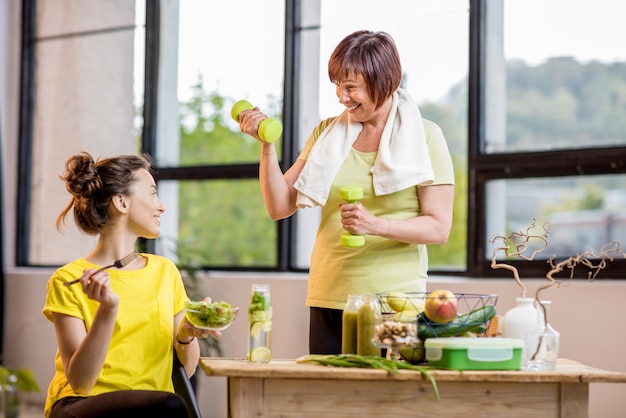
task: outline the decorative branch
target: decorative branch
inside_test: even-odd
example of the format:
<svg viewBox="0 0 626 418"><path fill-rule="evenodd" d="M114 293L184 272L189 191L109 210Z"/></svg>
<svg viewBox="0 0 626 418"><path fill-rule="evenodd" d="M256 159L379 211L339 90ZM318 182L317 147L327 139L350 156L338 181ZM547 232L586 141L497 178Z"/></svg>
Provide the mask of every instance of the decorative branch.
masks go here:
<svg viewBox="0 0 626 418"><path fill-rule="evenodd" d="M569 276L570 280L574 277L574 273L577 266L581 265L588 268L587 279L594 282L601 270L605 269L608 263L614 260L619 254L626 259L626 254L621 250L619 242L615 241L603 245L600 251L589 250L571 257L555 264L553 255L548 261L550 268L545 277L549 280L549 283L539 286L535 293L535 298L542 308L545 314L545 308L541 303L539 293L557 283L560 287L561 281L555 278L556 275L562 272L566 269L570 271ZM547 316L545 319L547 324Z"/></svg>
<svg viewBox="0 0 626 418"><path fill-rule="evenodd" d="M581 254L577 254L567 259L555 264L553 255L548 261L551 268L546 275L549 283L539 286L535 293L535 299L542 310L544 317L544 327L547 327L549 322L547 311L540 298L540 292L556 284L560 286L562 282L554 277L557 274L562 272L566 269L571 270L569 275L570 281L574 276L574 271L577 266L582 265L589 269L587 275L588 281L594 281L598 275L600 271L606 268L608 261L613 261L618 254L626 259L626 254L620 248L619 242L614 242L603 245L599 252L589 250ZM531 360L535 360L540 350L542 343L543 335L540 335L538 343L535 351L531 357Z"/></svg>
<svg viewBox="0 0 626 418"><path fill-rule="evenodd" d="M540 297L540 293L556 284L560 286L562 281L554 277L568 268L570 281L574 276L575 269L579 266L585 266L588 270L587 277L590 282L596 279L600 271L606 268L608 262L614 260L617 255L626 258L626 254L621 250L619 242L614 242L603 245L599 252L589 250L556 263L554 255L547 261L551 268L546 274L546 278L549 282L538 287L535 292L535 300L543 312L544 327L548 326L549 322L547 310ZM534 218L530 227L524 232L516 232L506 237L502 236L494 236L489 243L493 243L497 240L503 240L503 246L498 247L494 250L491 262L492 269L505 269L511 271L515 280L522 290L522 297L525 297L525 286L520 279L518 269L510 264L495 261L499 252L504 252L506 257L523 259L531 262L536 255L546 249L549 243L547 237L551 226L547 223L543 225L543 234L531 234L531 230L537 226ZM529 241L537 239L543 243L529 255L525 255L529 248ZM538 344L530 360L536 360L543 342L543 335L540 335ZM516 250L511 251L512 247Z"/></svg>
<svg viewBox="0 0 626 418"><path fill-rule="evenodd" d="M526 297L526 288L519 276L519 272L517 268L505 263L498 263L496 259L499 252L504 252L504 255L509 258L514 257L520 258L528 261L532 261L536 255L546 249L548 245L548 237L550 226L548 222L543 225L543 234L539 235L530 233L530 231L536 227L536 222L534 218L532 223L526 230L526 232L514 232L507 237L501 236L495 236L488 242L493 243L497 240L502 240L504 244L494 250L491 261L491 269L505 269L511 271L515 280L522 290L521 297ZM541 241L541 245L534 249L530 255L525 254L529 249L529 242L533 239L537 239ZM516 250L511 252L512 247Z"/></svg>

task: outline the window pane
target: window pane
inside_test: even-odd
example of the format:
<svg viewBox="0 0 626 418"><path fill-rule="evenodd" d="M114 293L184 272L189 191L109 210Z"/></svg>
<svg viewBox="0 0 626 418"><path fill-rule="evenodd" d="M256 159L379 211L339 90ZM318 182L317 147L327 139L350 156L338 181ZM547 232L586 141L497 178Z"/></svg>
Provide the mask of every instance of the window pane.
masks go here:
<svg viewBox="0 0 626 418"><path fill-rule="evenodd" d="M626 242L626 177L618 175L598 175L555 178L542 178L492 181L487 184L487 240L500 236L507 236L514 232L525 232L535 223L536 227L531 230L534 236L543 234L544 228L549 228L547 239L549 244L545 250L538 254L534 259L541 260L552 257L565 258L590 250L599 251L603 245L617 241ZM497 242L488 248L486 258L491 259L494 249L503 242ZM536 239L531 242L532 248L536 248L542 243ZM497 259L502 259L505 254L500 254Z"/></svg>
<svg viewBox="0 0 626 418"><path fill-rule="evenodd" d="M168 159L168 164L181 166L257 162L259 157L259 146L254 139L241 133L238 124L231 119L232 105L242 98L261 108L263 112L282 121L285 13L284 0L268 0L261 2L253 0L239 0L235 3L226 1L186 0L180 2L178 50L178 100L180 104L180 122L183 133L180 144L180 160Z"/></svg>
<svg viewBox="0 0 626 418"><path fill-rule="evenodd" d="M166 207L166 211L162 217L162 231L160 239L164 254L174 255L182 264L217 267L273 267L277 265L277 226L268 216L259 189L258 180L210 180L205 181L159 181L159 195Z"/></svg>
<svg viewBox="0 0 626 418"><path fill-rule="evenodd" d="M486 66L486 141L483 152L539 151L559 149L626 145L626 120L623 116L626 105L626 49L622 46L626 33L623 17L626 12L626 3L604 0L591 3L587 1L555 0L505 0L487 2L488 30L486 38L488 43Z"/></svg>
<svg viewBox="0 0 626 418"><path fill-rule="evenodd" d="M467 206L467 87L469 32L469 4L467 0L387 0L383 8L378 0L361 0L347 1L321 0L320 60L320 85L319 89L320 107L320 119L340 114L344 110L335 94L335 88L328 78L328 60L334 48L345 36L354 31L363 29L388 32L394 39L399 51L404 73L403 86L419 104L423 117L433 121L442 128L454 161L456 177L454 223L447 245L429 247L430 270L455 270L464 269L466 264Z"/></svg>
<svg viewBox="0 0 626 418"><path fill-rule="evenodd" d="M32 104L32 117L32 147L23 144L23 148L32 152L30 165L21 166L21 170L31 170L32 185L22 193L30 193L29 209L18 216L28 217L28 230L18 230L20 243L28 235L28 246L23 263L33 266L60 265L74 258L85 255L85 250L95 243L95 238L84 234L76 227L71 211L61 235L55 228L55 219L71 198L59 176L64 173L64 163L70 156L86 150L95 158L138 152L136 106L142 105L133 93L143 90L142 79L133 80L140 53L133 48L144 41L145 18L139 2L78 2L72 5L72 13L65 7L42 7L37 9L37 33L33 97L23 97L24 101ZM52 240L60 245L49 245ZM20 182L20 188L29 184Z"/></svg>

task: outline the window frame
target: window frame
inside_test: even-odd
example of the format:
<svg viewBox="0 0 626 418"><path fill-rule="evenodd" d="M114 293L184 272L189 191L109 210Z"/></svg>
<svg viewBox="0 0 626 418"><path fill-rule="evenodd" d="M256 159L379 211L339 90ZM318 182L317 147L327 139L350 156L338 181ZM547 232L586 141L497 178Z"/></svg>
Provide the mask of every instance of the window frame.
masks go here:
<svg viewBox="0 0 626 418"><path fill-rule="evenodd" d="M470 8L469 19L468 128L468 150L467 265L464 270L454 271L431 270L429 274L444 274L449 276L502 277L503 272L492 269L484 254L488 243L484 232L486 227L486 184L493 180L626 173L626 147L588 148L541 152L483 153L485 107L485 71L487 27L486 20L487 0L469 0ZM29 266L29 238L31 203L31 183L35 65L36 17L37 0L22 0L22 30L18 167L19 173L15 246L15 266ZM299 124L300 77L301 71L299 67L301 33L308 28L301 27L302 11L305 0L285 0L285 72L283 106L284 128L280 166L285 170L297 156ZM159 46L161 3L146 0L146 56L142 145L143 151L154 154L156 150L156 117ZM182 167L157 167L156 180L196 180L249 179L258 178L258 163L246 164ZM278 234L278 257L276 268L234 268L229 270L302 272L307 270L295 267L297 215L277 222ZM543 277L546 272L545 260L510 262L526 277ZM602 274L606 277L619 277L626 266L626 260L614 260ZM156 244L150 240L142 242L143 250L153 251Z"/></svg>
<svg viewBox="0 0 626 418"><path fill-rule="evenodd" d="M29 266L30 225L32 178L32 157L35 78L35 71L36 67L35 56L36 44L37 0L22 0L21 41L20 110L19 114L18 175L20 179L17 188L15 254L15 266Z"/></svg>
<svg viewBox="0 0 626 418"><path fill-rule="evenodd" d="M626 147L582 148L540 152L485 153L482 151L485 140L484 120L485 116L485 65L487 52L487 14L488 0L470 0L470 46L468 122L468 170L468 191L470 195L468 211L468 265L465 274L472 277L502 277L502 271L491 269L491 260L484 259L485 250L488 246L486 234L486 184L493 180L609 174L626 174ZM512 261L507 263L517 268L523 277L544 277L547 272L545 259L534 261ZM626 266L626 260L615 260L607 265L602 274L603 277L620 277Z"/></svg>
<svg viewBox="0 0 626 418"><path fill-rule="evenodd" d="M285 72L283 89L284 93L283 104L283 139L280 143L281 151L279 165L285 170L297 156L296 135L299 127L297 101L298 89L297 66L296 61L300 42L300 13L301 9L299 0L287 0L285 12L285 53L284 60ZM142 144L143 151L156 156L157 138L156 124L158 97L159 61L160 39L160 3L146 0L146 12L145 83ZM154 177L156 182L167 180L202 180L257 179L259 174L258 163L173 167L160 167L156 160ZM300 272L305 270L295 267L292 256L295 252L295 218L291 217L277 222L277 262L275 268L261 267L226 267L220 266L218 270L231 271L265 271ZM156 246L155 240L141 240L141 245L144 250L154 253ZM203 266L211 271L212 266Z"/></svg>

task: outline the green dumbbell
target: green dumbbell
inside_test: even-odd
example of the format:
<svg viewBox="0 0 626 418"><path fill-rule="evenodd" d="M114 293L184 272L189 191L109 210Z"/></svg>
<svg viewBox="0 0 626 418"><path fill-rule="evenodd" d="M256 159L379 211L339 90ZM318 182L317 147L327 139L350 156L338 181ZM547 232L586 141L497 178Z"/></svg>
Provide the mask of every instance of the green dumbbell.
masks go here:
<svg viewBox="0 0 626 418"><path fill-rule="evenodd" d="M258 132L259 137L264 141L268 143L274 142L279 139L282 133L282 124L277 119L271 118L266 118L259 123ZM251 103L245 100L239 100L232 106L231 115L233 120L239 123L239 116L242 111L255 108Z"/></svg>
<svg viewBox="0 0 626 418"><path fill-rule="evenodd" d="M362 187L358 186L342 186L339 191L339 198L351 204L355 204L359 202L363 197L363 191ZM364 246L365 244L365 237L361 235L357 235L346 231L341 237L341 243L344 247L348 247L352 248Z"/></svg>

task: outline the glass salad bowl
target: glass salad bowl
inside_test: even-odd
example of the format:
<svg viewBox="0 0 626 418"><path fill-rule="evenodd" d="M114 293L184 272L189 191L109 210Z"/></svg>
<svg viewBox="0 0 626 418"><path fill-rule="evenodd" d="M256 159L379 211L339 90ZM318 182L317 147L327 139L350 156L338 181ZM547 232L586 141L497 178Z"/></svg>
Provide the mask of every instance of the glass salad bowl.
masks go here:
<svg viewBox="0 0 626 418"><path fill-rule="evenodd" d="M230 305L229 303L222 301L209 302L205 301L187 301L185 304L185 314L188 321L195 327L201 329L217 331L221 331L229 327L236 318L240 308Z"/></svg>

